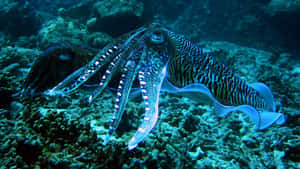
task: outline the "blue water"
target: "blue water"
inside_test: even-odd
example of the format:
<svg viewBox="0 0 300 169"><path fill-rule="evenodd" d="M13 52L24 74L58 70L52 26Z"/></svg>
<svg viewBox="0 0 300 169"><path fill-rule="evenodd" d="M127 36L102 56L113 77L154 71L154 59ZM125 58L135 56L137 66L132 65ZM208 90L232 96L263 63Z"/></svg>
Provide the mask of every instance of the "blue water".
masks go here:
<svg viewBox="0 0 300 169"><path fill-rule="evenodd" d="M300 168L300 118L300 52L299 48L300 40L300 2L291 0L173 0L63 0L5 0L0 2L0 42L1 46L0 57L0 164L1 168L281 168ZM188 94L161 93L159 97L159 109L157 122L147 137L140 139L140 143L129 151L127 146L128 142L138 129L144 117L145 108L143 91L139 91L141 81L138 76L134 79L123 116L106 145L102 144L109 127L114 110L123 67L119 66L116 75L108 82L108 86L92 103L88 103L88 98L100 84L102 76L108 70L112 60L98 70L100 72L69 95L47 96L46 93L73 72L74 76L88 70L88 66L84 67L89 62L97 65L93 57L113 48L120 36L154 22L186 38L226 66L250 84L257 82L265 83L273 93L275 100L272 110L285 117L285 123L278 125L269 124L267 129L259 130L255 127L271 119L275 123L276 117L265 116L254 120L238 111L229 114L225 117L220 117L216 114L212 105L195 103L199 98L191 99ZM130 48L132 39L139 34L135 32L126 39ZM140 57L147 56L129 49L126 55L134 54ZM156 45L162 42L159 34L152 37ZM142 38L139 48L148 42ZM235 110L224 106L223 110ZM77 83L71 77L70 83ZM155 56L155 52L147 55Z"/></svg>

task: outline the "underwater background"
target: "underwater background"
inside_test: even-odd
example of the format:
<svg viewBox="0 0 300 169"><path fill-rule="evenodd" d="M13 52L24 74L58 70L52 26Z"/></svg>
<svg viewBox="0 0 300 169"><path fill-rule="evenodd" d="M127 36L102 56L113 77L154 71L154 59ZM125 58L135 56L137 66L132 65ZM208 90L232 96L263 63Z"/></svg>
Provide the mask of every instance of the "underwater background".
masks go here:
<svg viewBox="0 0 300 169"><path fill-rule="evenodd" d="M279 168L300 168L300 24L300 0L127 0L0 0L0 42L1 46L0 57L0 164L1 168L171 168ZM101 135L107 131L113 111L114 93L106 91L89 106L84 101L92 88L88 86L80 88L75 94L62 98L49 98L43 95L25 96L21 94L31 67L42 54L54 46L59 46L63 43L71 43L96 50L101 49L116 38L137 28L155 21L183 36L204 49L211 51L217 59L249 82L262 82L270 87L275 97L278 112L283 113L287 121L282 125L274 125L264 130L258 130L245 114L234 112L221 118L216 115L212 106L192 103L189 99L172 94L161 93L159 103L159 115L157 123L150 134L136 149L129 151L126 144L138 127L143 116L144 109L140 98L130 98L120 124L111 140L106 146L102 146ZM72 68L82 66L89 58L83 55L75 65L70 65L69 58L57 58L51 59L60 67L48 67L47 63L36 70L42 76L51 70L59 70L57 75L45 83L44 89L49 88L63 79Z"/></svg>

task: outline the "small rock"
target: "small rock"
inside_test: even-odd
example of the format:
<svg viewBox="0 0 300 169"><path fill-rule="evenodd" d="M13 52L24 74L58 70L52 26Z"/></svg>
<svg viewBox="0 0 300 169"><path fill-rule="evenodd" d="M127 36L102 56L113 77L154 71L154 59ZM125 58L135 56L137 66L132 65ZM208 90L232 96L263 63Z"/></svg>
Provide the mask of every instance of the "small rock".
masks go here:
<svg viewBox="0 0 300 169"><path fill-rule="evenodd" d="M24 106L24 105L18 102L14 101L10 104L10 118L15 119L16 119L16 118L20 113Z"/></svg>
<svg viewBox="0 0 300 169"><path fill-rule="evenodd" d="M87 135L81 134L78 139L78 142L82 144L87 144L89 140L89 137Z"/></svg>
<svg viewBox="0 0 300 169"><path fill-rule="evenodd" d="M97 19L96 17L92 17L94 18L89 18L91 19L87 20L86 24L87 28L91 27L92 26L96 23Z"/></svg>
<svg viewBox="0 0 300 169"><path fill-rule="evenodd" d="M61 150L61 146L58 144L54 143L50 143L49 148L50 151L53 152L60 152Z"/></svg>
<svg viewBox="0 0 300 169"><path fill-rule="evenodd" d="M194 160L198 159L199 156L204 154L204 152L202 150L200 146L198 148L197 146L196 152L188 152L189 157Z"/></svg>

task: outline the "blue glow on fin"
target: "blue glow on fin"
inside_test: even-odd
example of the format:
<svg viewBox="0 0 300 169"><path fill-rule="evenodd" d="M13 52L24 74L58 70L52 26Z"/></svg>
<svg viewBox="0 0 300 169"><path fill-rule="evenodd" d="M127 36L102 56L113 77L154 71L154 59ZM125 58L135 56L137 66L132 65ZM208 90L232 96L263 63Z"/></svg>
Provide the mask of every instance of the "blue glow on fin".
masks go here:
<svg viewBox="0 0 300 169"><path fill-rule="evenodd" d="M267 110L272 111L276 111L276 105L274 97L270 89L269 88L269 87L262 83L253 83L248 85L253 88L257 91L258 91L260 95L264 98L264 100L268 106L267 109Z"/></svg>
<svg viewBox="0 0 300 169"><path fill-rule="evenodd" d="M195 103L208 104L213 103L210 97L213 97L210 92L209 89L202 84L192 84L187 86L183 88L179 88L170 83L169 81L165 79L162 86L161 91L175 94L183 96L192 99L190 100L197 102Z"/></svg>
<svg viewBox="0 0 300 169"><path fill-rule="evenodd" d="M207 87L202 84L195 83L187 86L183 88L179 88L173 85L169 82L166 79L163 84L162 91L177 94L191 99L198 102L203 103L202 100L210 100L210 102L214 103L215 107L215 112L219 117L223 117L233 111L240 111L247 114L250 118L256 125L258 129L264 129L269 127L275 123L281 126L285 121L284 115L280 113L274 112L270 112L275 111L276 107L275 105L274 98L269 88L265 85L261 83L256 83L251 85L251 87L255 88L261 95L265 99L267 104L269 105L268 109L271 109L271 111L266 110L260 111L257 110L253 107L249 105L227 106L222 104L213 97L210 91ZM204 96L204 99L200 98Z"/></svg>
<svg viewBox="0 0 300 169"><path fill-rule="evenodd" d="M283 114L274 112L263 111L261 112L260 113L260 125L259 129L265 129L269 127L275 123L279 125L281 125L285 123L285 119Z"/></svg>

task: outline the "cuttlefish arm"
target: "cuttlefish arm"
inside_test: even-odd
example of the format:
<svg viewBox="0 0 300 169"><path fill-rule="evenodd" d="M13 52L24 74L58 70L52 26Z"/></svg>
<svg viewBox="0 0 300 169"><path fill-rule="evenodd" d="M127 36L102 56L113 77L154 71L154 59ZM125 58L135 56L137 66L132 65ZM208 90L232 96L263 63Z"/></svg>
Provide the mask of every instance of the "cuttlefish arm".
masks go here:
<svg viewBox="0 0 300 169"><path fill-rule="evenodd" d="M166 67L160 67L154 68L154 65L150 67L149 66L142 69L138 72L138 76L141 90L145 106L145 113L143 121L134 135L129 142L128 146L129 150L133 149L148 135L155 125L157 121L158 117L159 109L158 110L159 100L159 95L163 80L165 78L166 74Z"/></svg>

